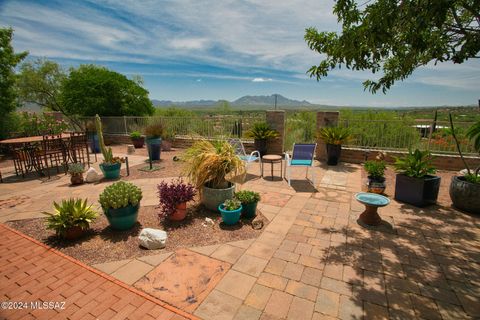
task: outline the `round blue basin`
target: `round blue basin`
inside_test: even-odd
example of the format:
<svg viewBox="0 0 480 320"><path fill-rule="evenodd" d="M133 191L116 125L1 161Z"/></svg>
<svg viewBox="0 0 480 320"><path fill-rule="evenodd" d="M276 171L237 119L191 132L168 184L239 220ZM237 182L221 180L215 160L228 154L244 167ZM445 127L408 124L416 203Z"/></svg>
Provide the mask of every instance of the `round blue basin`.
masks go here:
<svg viewBox="0 0 480 320"><path fill-rule="evenodd" d="M356 200L365 205L378 207L382 207L387 205L391 202L390 201L387 197L377 194L373 193L356 193L355 196Z"/></svg>

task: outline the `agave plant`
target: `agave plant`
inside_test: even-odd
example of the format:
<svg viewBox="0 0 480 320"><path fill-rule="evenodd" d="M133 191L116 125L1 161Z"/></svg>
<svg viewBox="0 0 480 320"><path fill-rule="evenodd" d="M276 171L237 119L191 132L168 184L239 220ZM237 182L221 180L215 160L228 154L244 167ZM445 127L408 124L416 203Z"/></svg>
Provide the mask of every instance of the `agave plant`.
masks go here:
<svg viewBox="0 0 480 320"><path fill-rule="evenodd" d="M226 141L213 141L201 140L196 142L188 149L182 157L185 163L184 173L199 190L205 185L215 189L220 189L228 187L228 180L245 173L245 167L244 163L236 154L234 147Z"/></svg>
<svg viewBox="0 0 480 320"><path fill-rule="evenodd" d="M75 227L79 227L84 230L88 229L90 227L90 223L94 221L97 217L97 212L92 207L87 204L87 199L79 199L71 198L67 200L63 200L59 205L56 201L53 204L55 209L55 213L42 212L49 217L47 217L46 228L55 231L57 235L64 237L69 229Z"/></svg>
<svg viewBox="0 0 480 320"><path fill-rule="evenodd" d="M351 136L351 133L349 129L345 127L324 127L319 130L317 134L319 138L325 142L326 144L339 145L340 145L349 140Z"/></svg>

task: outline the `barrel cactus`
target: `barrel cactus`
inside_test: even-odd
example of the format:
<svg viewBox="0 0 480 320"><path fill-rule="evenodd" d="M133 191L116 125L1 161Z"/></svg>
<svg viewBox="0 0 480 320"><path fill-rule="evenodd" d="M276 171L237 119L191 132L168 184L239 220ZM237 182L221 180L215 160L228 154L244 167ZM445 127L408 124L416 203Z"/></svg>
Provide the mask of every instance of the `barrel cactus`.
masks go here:
<svg viewBox="0 0 480 320"><path fill-rule="evenodd" d="M111 208L116 209L129 206L130 205L134 206L138 205L142 197L142 193L141 189L132 183L125 182L123 181L119 181L105 188L103 192L99 195L99 201L103 209Z"/></svg>

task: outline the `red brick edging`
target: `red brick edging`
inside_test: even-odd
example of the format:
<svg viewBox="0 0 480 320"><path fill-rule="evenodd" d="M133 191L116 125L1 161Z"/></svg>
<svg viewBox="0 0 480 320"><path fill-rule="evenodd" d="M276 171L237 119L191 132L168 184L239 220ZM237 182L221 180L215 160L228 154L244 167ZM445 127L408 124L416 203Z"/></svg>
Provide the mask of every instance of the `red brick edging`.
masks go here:
<svg viewBox="0 0 480 320"><path fill-rule="evenodd" d="M199 318L184 311L172 306L168 304L163 301L151 296L124 283L115 278L89 266L78 260L66 255L59 251L49 246L10 227L0 222L0 226L16 234L21 237L30 241L56 254L61 257L66 259L76 264L81 267L90 271L104 278L109 281L114 283L128 290L133 293L138 295L172 312L191 320L200 320Z"/></svg>

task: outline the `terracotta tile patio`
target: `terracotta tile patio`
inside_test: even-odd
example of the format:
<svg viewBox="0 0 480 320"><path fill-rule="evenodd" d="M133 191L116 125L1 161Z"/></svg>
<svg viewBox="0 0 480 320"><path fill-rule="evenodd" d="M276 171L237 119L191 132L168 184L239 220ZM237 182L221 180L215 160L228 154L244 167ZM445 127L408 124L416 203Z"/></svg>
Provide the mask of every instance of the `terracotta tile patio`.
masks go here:
<svg viewBox="0 0 480 320"><path fill-rule="evenodd" d="M343 164L336 167L319 166L315 168L317 185L315 190L304 178L305 170L294 171L291 188L284 180L258 177L258 168L251 166L253 178L238 188L260 191L265 196L258 209L271 221L258 238L248 241L188 249L220 262L231 264L231 268L193 311L194 315L204 319L457 319L480 319L480 218L462 213L450 207L447 188L443 188L437 205L425 208L417 208L392 200L390 205L378 211L385 223L381 228L364 228L356 222L364 207L353 199L354 193L362 190L362 169L356 165ZM3 221L33 216L54 199L39 194L47 191L56 199L67 196L68 192L62 177L60 181L24 189L2 191L0 200L21 195L37 200L17 207L1 209L0 217ZM138 284L142 276L166 262L172 256L160 250L159 255L146 259L140 258L94 266L128 283ZM135 181L143 190L147 203L155 202L155 179L142 179ZM89 196L94 202L99 191L96 186L80 189L78 196ZM125 276L134 268L139 271L139 264L144 272L129 280ZM58 288L58 293L76 297L74 291ZM2 264L11 258L4 253L0 253ZM104 301L114 299L103 295ZM20 277L17 283L24 284Z"/></svg>

